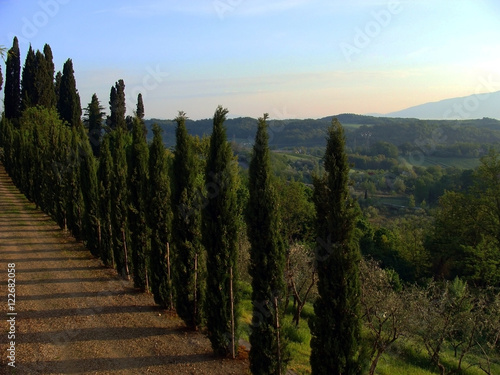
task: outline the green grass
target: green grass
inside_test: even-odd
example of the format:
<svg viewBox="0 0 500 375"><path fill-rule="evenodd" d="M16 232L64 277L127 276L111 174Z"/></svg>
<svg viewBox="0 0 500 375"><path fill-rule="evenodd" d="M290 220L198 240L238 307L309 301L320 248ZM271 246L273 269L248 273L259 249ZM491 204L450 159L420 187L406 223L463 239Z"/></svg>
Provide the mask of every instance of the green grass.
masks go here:
<svg viewBox="0 0 500 375"><path fill-rule="evenodd" d="M291 356L288 368L299 374L310 374L311 372L309 361L310 355L310 344L311 336L308 324L307 319L302 318L298 327L295 326L292 322L292 315L287 314L283 323L284 329L284 333L287 337L289 341L288 348Z"/></svg>
<svg viewBox="0 0 500 375"><path fill-rule="evenodd" d="M388 355L386 354L380 359L376 369L376 374L383 375L391 375L395 374L402 375L433 375L437 373L431 370L427 369L419 363L412 363L409 359L405 358L395 355Z"/></svg>
<svg viewBox="0 0 500 375"><path fill-rule="evenodd" d="M422 344L414 341L398 341L390 347L388 351L381 357L377 365L376 374L381 375L432 375L439 374L438 370L431 364ZM293 310L291 305L285 315L284 321L282 322L283 332L288 341L288 349L290 356L289 369L300 375L306 375L311 374L311 369L309 364L311 335L308 324L308 319L315 313L312 304L307 303L302 312L299 327L292 324ZM250 330L252 311L250 296L247 289L243 294L246 298L242 299L241 304L242 312L240 324L240 332L243 339L248 341ZM477 366L470 365L478 362L479 358L469 354L465 359L462 366L462 375L485 375ZM441 361L448 370L456 369L457 361L451 348L444 348L441 355ZM500 374L500 360L498 357L492 367L492 374Z"/></svg>
<svg viewBox="0 0 500 375"><path fill-rule="evenodd" d="M382 357L379 362L375 374L384 375L400 374L403 375L432 375L441 373L430 362L430 360L422 345L415 342L396 342ZM485 375L483 371L473 364L477 363L481 359L471 354L466 356L462 363L462 375ZM450 348L443 348L441 355L441 362L449 372L456 373L456 367L459 359L454 357L454 351ZM500 373L500 364L496 363L492 365L492 373L496 374Z"/></svg>

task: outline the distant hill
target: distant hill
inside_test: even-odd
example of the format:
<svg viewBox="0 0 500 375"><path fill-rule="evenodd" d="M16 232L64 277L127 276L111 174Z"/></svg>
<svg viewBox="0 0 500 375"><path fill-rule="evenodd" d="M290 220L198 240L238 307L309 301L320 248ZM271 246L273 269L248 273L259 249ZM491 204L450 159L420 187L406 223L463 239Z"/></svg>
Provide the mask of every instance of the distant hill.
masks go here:
<svg viewBox="0 0 500 375"><path fill-rule="evenodd" d="M269 143L272 148L277 149L299 147L325 147L326 141L327 129L333 117L337 117L346 130L347 146L354 150L360 147L366 148L380 141L389 142L399 147L403 146L407 149L416 148L429 148L434 152L437 148L460 144L474 144L473 148L478 149L477 145L500 144L500 121L492 118L486 118L470 120L421 120L414 118L396 118L367 116L352 114L341 114L318 119L269 120ZM253 142L257 128L257 120L249 117L243 117L234 119L228 119L225 123L229 140L234 141L242 145L250 146ZM175 143L175 123L171 120L152 119L145 121L148 129L156 122L163 130L163 139L166 147L173 147ZM189 133L196 136L203 136L210 135L212 128L212 119L188 120L186 124ZM152 132L148 131L148 138L152 138Z"/></svg>
<svg viewBox="0 0 500 375"><path fill-rule="evenodd" d="M415 106L402 110L382 115L388 117L410 118L425 119L448 120L457 119L462 120L488 118L500 119L500 91L487 93L447 99L435 102L431 102Z"/></svg>

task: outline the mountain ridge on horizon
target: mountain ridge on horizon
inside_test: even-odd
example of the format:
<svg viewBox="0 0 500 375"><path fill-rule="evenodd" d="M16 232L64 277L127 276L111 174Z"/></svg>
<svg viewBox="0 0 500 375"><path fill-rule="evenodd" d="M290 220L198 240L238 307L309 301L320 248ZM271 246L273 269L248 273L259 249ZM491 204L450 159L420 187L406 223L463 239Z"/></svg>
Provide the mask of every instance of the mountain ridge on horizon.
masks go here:
<svg viewBox="0 0 500 375"><path fill-rule="evenodd" d="M378 117L403 118L414 118L424 120L463 120L487 118L491 118L500 120L500 91L496 91L459 97L449 98L437 101L425 103L400 110L384 114L366 114Z"/></svg>
<svg viewBox="0 0 500 375"><path fill-rule="evenodd" d="M500 120L500 89L499 91L476 94L466 96L443 99L438 101L428 102L410 107L400 110L387 113L366 113L340 112L336 114L321 117L270 119L270 121L290 121L313 120L323 120L342 115L351 115L384 118L397 118L427 120L468 120L488 118ZM228 120L245 119L258 120L250 115L239 115L228 116ZM210 120L210 117L200 119L189 119L194 122ZM169 120L156 117L152 117L147 120Z"/></svg>

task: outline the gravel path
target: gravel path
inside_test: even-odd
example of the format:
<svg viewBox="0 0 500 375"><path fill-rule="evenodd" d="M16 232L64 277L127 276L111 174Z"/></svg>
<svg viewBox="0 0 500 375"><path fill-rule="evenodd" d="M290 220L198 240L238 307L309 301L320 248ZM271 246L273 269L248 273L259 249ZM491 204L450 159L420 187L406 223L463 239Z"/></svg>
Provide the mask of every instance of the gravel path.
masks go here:
<svg viewBox="0 0 500 375"><path fill-rule="evenodd" d="M114 270L104 268L98 259L94 259L86 249L62 231L49 217L38 210L15 188L0 164L0 292L1 298L0 311L4 310L0 343L0 374L192 374L249 374L248 360L222 360L212 356L209 341L203 334L186 330L181 320L175 315L164 311L155 306L152 296L135 290L131 282L119 279ZM8 310L7 267L8 263L15 263L16 287L15 315L7 316ZM11 324L6 320L15 316L15 369L8 366L8 332Z"/></svg>

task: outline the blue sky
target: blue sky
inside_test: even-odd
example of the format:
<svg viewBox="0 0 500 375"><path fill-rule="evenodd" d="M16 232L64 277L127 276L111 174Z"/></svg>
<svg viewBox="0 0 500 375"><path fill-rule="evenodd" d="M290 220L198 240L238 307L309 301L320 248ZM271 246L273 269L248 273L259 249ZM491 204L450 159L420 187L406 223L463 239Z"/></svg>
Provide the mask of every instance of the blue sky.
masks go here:
<svg viewBox="0 0 500 375"><path fill-rule="evenodd" d="M23 63L29 44L40 50L46 42L52 46L56 67L60 71L66 58L72 58L79 92L84 108L95 92L104 106L108 107L110 87L119 79L125 79L128 113L132 113L138 92L143 94L147 117L172 118L182 109L193 119L210 118L218 104L228 107L231 116L258 116L267 111L272 118L316 118L339 113L387 113L426 102L453 97L500 90L500 6L497 0L258 0L147 0L141 1L21 0L0 0L0 45L11 47L13 35L19 37Z"/></svg>

